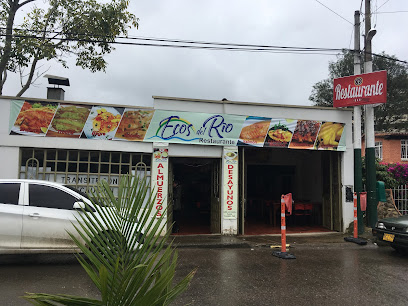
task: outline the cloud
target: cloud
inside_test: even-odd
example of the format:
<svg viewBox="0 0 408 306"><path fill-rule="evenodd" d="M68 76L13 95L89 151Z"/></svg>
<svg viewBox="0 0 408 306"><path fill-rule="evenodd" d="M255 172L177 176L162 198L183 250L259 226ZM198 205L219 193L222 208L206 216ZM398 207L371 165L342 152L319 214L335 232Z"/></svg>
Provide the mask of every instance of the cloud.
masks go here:
<svg viewBox="0 0 408 306"><path fill-rule="evenodd" d="M64 69L53 62L49 62L50 70L46 73L69 77L71 84L66 90L66 99L70 100L132 105L152 106L152 95L222 100L224 97L230 100L299 105L310 105L309 97L313 84L328 76L328 62L336 60L334 55L312 55L196 50L132 46L117 46L115 51L107 57L109 64L106 73L92 73L74 66L74 59L69 59L70 69ZM218 42L287 46L339 48L353 48L353 26L317 2L300 0L274 1L217 0L199 1L177 0L152 0L148 1L131 2L131 10L140 20L139 30L133 29L129 35L141 37L171 38L188 40ZM408 60L408 51L402 38L406 36L404 32L408 25L407 14L377 14L372 20L378 31L373 40L373 52L385 51L403 60ZM327 1L320 1L352 23L354 19L354 11L359 9L360 1ZM42 86L30 88L24 96L42 98L46 96L46 80L42 79ZM389 2L380 11L408 10L408 3ZM18 78L14 77L7 85L5 94L14 95L18 89Z"/></svg>

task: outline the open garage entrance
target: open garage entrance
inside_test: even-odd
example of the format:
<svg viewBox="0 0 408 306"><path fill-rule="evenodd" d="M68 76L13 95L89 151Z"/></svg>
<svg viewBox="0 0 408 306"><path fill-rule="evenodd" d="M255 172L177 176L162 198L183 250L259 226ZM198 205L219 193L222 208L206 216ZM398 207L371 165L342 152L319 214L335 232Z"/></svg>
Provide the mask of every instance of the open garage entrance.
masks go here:
<svg viewBox="0 0 408 306"><path fill-rule="evenodd" d="M241 162L240 167L241 188L240 233L247 235L280 234L280 198L282 194L292 193L294 202L292 215L287 217L287 233L319 232L324 231L341 231L341 200L340 153L331 151L292 150L278 149L250 148L246 147L240 151Z"/></svg>
<svg viewBox="0 0 408 306"><path fill-rule="evenodd" d="M174 223L172 234L186 235L193 234L203 234L220 233L221 229L220 190L220 159L198 158L171 158L171 162L169 172L169 212Z"/></svg>

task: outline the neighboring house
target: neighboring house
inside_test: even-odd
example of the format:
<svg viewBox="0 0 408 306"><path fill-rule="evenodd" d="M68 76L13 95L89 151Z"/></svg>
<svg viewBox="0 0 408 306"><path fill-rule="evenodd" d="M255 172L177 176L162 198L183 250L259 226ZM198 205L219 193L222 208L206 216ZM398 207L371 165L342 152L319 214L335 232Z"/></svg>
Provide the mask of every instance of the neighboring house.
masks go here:
<svg viewBox="0 0 408 306"><path fill-rule="evenodd" d="M375 132L375 149L376 157L379 158L382 162L389 163L401 163L408 164L408 132ZM362 143L362 155L364 156L365 143L363 138Z"/></svg>

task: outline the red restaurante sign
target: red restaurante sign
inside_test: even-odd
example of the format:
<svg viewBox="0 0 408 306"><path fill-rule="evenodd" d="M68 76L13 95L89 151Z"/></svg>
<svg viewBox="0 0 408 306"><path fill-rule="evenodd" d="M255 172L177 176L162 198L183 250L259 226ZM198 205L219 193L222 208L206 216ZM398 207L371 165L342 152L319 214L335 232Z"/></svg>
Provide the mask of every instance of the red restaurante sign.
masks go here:
<svg viewBox="0 0 408 306"><path fill-rule="evenodd" d="M335 79L334 78L333 95L333 107L342 107L362 105L369 104L386 103L387 89L387 71L378 71L378 72L356 75Z"/></svg>

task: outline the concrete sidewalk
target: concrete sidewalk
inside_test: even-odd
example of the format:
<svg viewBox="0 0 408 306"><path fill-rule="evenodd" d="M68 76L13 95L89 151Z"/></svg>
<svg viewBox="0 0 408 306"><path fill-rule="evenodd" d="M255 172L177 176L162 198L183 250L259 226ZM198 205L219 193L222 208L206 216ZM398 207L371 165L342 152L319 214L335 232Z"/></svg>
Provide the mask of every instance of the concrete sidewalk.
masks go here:
<svg viewBox="0 0 408 306"><path fill-rule="evenodd" d="M275 247L279 248L281 245L281 235L239 236L207 235L176 235L171 237L174 241L174 245L178 248L243 248L266 247L271 248ZM336 232L317 232L319 233L291 234L286 236L286 241L291 247L313 245L317 244L322 245L338 244L339 243L350 244L350 242L345 242L344 237L351 237L353 235ZM367 231L358 237L367 239L368 244L372 244L373 238L372 233Z"/></svg>

